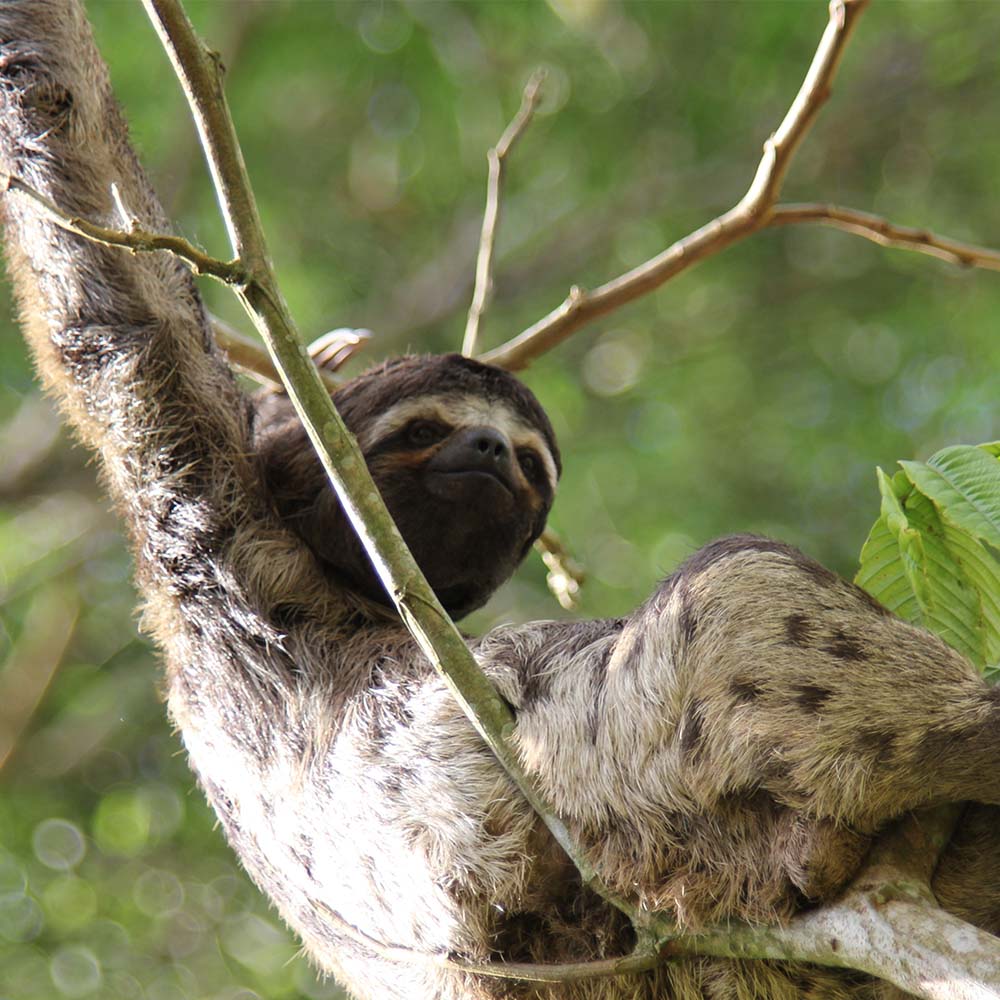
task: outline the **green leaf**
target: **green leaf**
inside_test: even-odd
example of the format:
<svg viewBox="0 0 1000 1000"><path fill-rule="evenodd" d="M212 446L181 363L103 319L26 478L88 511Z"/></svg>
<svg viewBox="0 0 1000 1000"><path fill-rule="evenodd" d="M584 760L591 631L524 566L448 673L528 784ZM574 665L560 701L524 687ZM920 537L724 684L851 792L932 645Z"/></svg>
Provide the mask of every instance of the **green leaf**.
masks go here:
<svg viewBox="0 0 1000 1000"><path fill-rule="evenodd" d="M903 502L908 494L912 492L912 487L898 473L890 480L879 467L877 474L882 500L881 509L882 519L887 529L896 541L900 563L915 599L922 611L926 612L929 599L926 578L926 557L920 532L911 526L903 507Z"/></svg>
<svg viewBox="0 0 1000 1000"><path fill-rule="evenodd" d="M933 455L927 463L915 462L899 462L907 476L917 489L931 499L948 522L1000 550L1000 462L986 447L960 446L947 447Z"/></svg>
<svg viewBox="0 0 1000 1000"><path fill-rule="evenodd" d="M897 538L889 529L884 519L880 517L875 523L862 549L861 564L855 582L875 597L892 612L909 621L922 622L922 612L902 563Z"/></svg>
<svg viewBox="0 0 1000 1000"><path fill-rule="evenodd" d="M912 485L902 498L898 474L892 481L878 469L883 511L863 547L856 582L901 617L933 630L982 668L1000 659L1000 564L986 547L970 533L944 519L933 502Z"/></svg>

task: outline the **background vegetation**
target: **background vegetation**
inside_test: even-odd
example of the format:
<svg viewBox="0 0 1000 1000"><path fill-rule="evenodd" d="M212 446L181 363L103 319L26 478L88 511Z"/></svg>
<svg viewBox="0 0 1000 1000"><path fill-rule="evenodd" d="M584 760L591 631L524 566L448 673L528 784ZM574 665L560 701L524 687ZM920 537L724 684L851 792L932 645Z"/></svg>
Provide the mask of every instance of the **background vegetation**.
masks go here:
<svg viewBox="0 0 1000 1000"><path fill-rule="evenodd" d="M762 140L785 112L826 21L824 2L531 3L219 2L190 4L199 27L230 65L229 92L284 290L307 335L341 325L370 327L377 335L368 355L458 348L471 285L485 179L485 153L517 106L523 81L538 64L550 71L543 108L511 160L495 304L486 321L484 346L495 345L559 303L572 283L592 285L636 263L736 201L750 179ZM552 521L590 572L581 613L612 616L630 609L683 557L717 534L748 529L788 539L849 576L880 504L873 467L997 437L1000 280L813 227L761 233L568 342L527 374L559 431L567 468ZM330 998L338 991L316 981L290 937L237 868L193 782L156 698L156 654L137 636L128 557L83 453L69 445L37 391L6 301L0 345L0 998ZM874 3L849 48L834 98L798 156L784 191L788 200L836 200L977 242L1000 244L998 81L1000 10L995 4ZM89 10L143 158L180 231L221 255L226 247L192 128L168 66L138 5L96 0ZM562 614L545 590L542 564L534 560L467 628ZM214 310L242 322L223 292L206 286Z"/></svg>

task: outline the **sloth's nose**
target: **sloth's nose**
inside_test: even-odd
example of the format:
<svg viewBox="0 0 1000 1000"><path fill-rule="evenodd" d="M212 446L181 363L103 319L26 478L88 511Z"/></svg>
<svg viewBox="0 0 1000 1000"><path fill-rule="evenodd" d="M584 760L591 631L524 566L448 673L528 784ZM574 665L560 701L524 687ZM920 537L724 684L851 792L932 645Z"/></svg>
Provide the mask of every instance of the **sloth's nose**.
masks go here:
<svg viewBox="0 0 1000 1000"><path fill-rule="evenodd" d="M509 451L505 437L493 428L471 428L469 446L485 461L500 462Z"/></svg>
<svg viewBox="0 0 1000 1000"><path fill-rule="evenodd" d="M466 428L452 436L442 447L431 462L431 470L451 473L468 472L486 473L496 477L509 487L513 480L513 460L510 444L505 434L492 427L483 425Z"/></svg>

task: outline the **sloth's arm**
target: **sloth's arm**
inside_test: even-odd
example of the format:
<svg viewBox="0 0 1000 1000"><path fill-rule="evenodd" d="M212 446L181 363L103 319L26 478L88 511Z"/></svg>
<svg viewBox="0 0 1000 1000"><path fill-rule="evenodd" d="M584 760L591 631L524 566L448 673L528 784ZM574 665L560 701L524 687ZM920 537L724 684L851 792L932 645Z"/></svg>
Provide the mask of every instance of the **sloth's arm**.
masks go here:
<svg viewBox="0 0 1000 1000"><path fill-rule="evenodd" d="M270 508L251 449L251 409L212 341L193 281L182 264L162 254L137 255L97 245L56 227L24 193L8 190L0 200L8 261L25 333L42 377L85 442L100 454L106 483L130 535L146 605L144 622L167 652L171 707L179 722L216 725L238 741L266 741L283 709L281 695L310 622L323 615L332 597L305 548L279 525ZM113 209L112 184L144 228L164 231L168 225L127 141L127 132L81 5L73 0L10 0L0 5L0 171L20 179L70 213L113 226L123 224Z"/></svg>

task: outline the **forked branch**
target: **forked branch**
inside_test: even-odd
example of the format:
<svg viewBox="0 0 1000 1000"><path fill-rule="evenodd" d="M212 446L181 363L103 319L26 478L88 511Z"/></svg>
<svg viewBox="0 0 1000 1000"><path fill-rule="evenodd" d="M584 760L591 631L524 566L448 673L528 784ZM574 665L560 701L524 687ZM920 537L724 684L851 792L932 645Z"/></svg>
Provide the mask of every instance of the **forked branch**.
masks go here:
<svg viewBox="0 0 1000 1000"><path fill-rule="evenodd" d="M828 22L801 87L780 125L764 145L764 151L749 189L734 207L680 240L650 260L592 291L574 289L561 305L512 340L483 356L483 360L511 370L520 370L586 324L659 287L675 275L765 226L793 156L831 92L832 83L848 40L869 0L831 0Z"/></svg>
<svg viewBox="0 0 1000 1000"><path fill-rule="evenodd" d="M848 39L868 0L831 0L828 23L799 92L774 134L765 142L763 155L747 192L734 207L679 240L650 260L589 292L575 287L557 308L505 344L482 355L481 360L512 370L520 370L587 324L656 289L685 270L765 227L812 222L831 226L886 246L915 251L967 266L1000 270L1000 251L964 243L920 229L899 225L877 216L854 209L822 204L782 205L778 202L783 181L797 150L831 92L832 83Z"/></svg>

